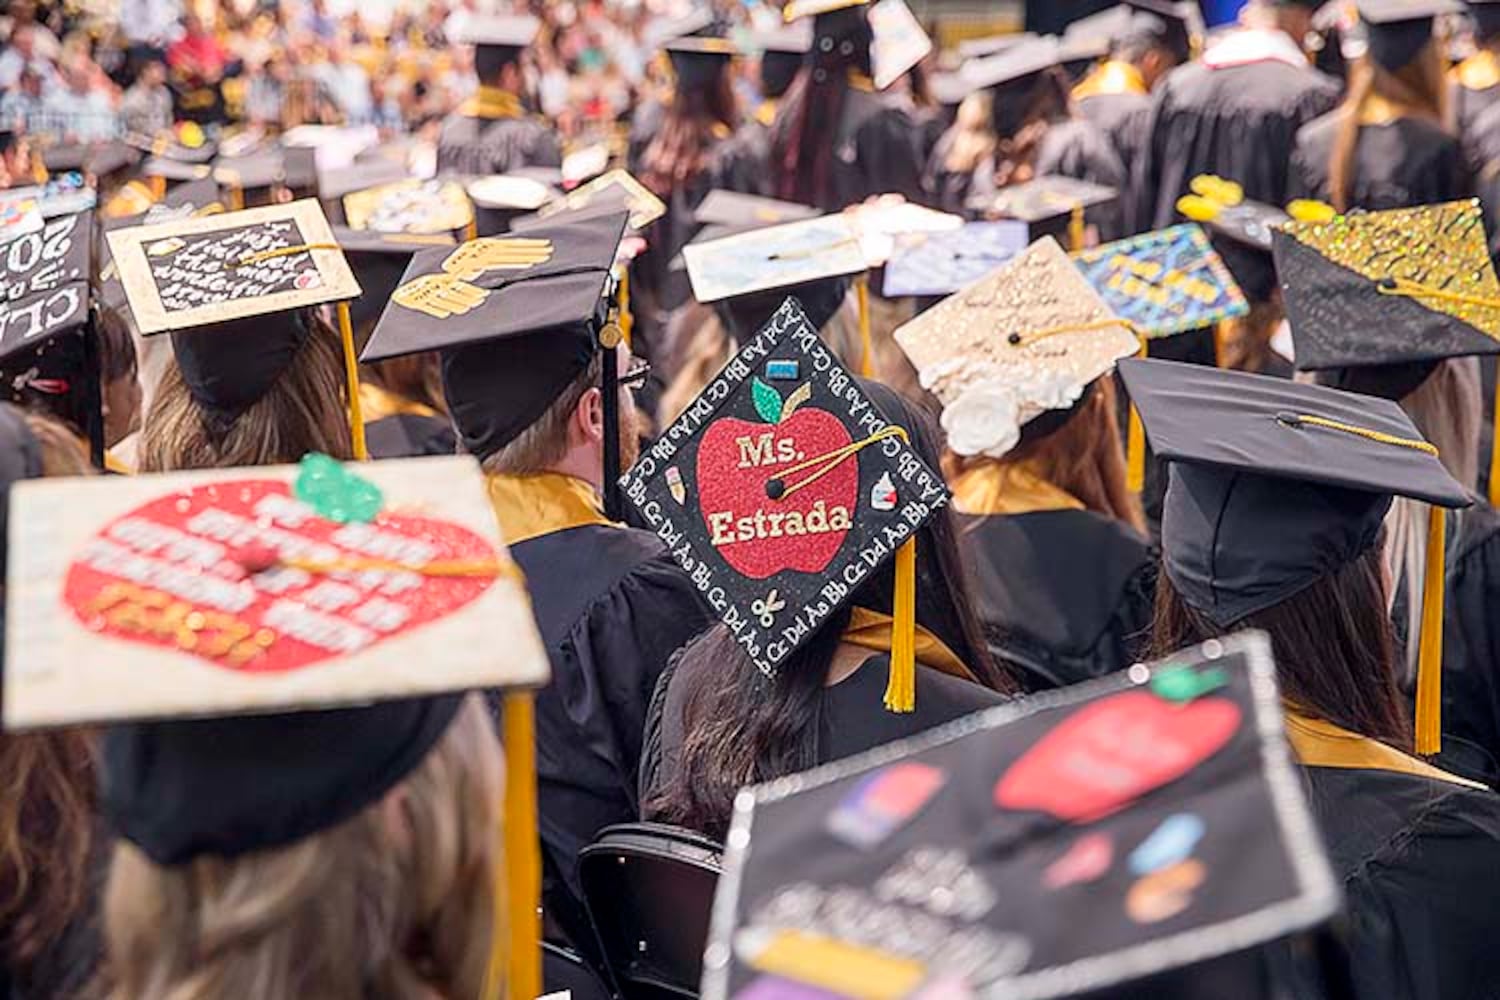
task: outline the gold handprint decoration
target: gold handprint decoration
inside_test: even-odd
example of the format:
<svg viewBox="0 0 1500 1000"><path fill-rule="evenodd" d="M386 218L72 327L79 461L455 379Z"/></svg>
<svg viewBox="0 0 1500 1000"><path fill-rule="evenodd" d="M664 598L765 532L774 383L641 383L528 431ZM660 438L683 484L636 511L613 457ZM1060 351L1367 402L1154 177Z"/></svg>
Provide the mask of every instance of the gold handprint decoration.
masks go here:
<svg viewBox="0 0 1500 1000"><path fill-rule="evenodd" d="M485 301L487 293L455 274L435 273L421 276L401 286L391 298L396 304L424 313L437 319L445 319L470 312Z"/></svg>
<svg viewBox="0 0 1500 1000"><path fill-rule="evenodd" d="M445 272L466 279L473 279L490 270L521 270L546 262L552 257L553 247L550 240L525 238L487 238L468 241L459 246L444 260L442 267Z"/></svg>

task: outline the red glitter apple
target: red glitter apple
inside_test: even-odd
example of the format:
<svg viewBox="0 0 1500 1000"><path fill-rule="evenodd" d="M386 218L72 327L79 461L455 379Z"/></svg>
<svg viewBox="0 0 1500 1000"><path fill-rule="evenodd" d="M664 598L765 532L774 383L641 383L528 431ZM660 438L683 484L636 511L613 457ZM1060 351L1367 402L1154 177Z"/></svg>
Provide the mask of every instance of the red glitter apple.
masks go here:
<svg viewBox="0 0 1500 1000"><path fill-rule="evenodd" d="M811 459L829 454L851 443L850 433L839 419L825 410L800 407L810 397L810 387L804 384L783 400L772 386L756 378L751 385L756 408L764 423L721 417L705 431L697 456L697 483L705 529L712 545L739 574L752 579L765 579L786 570L817 574L826 568L841 547L856 511L859 482L858 455L847 457L810 484L782 497L780 491L807 479L825 467L823 463L796 468Z"/></svg>
<svg viewBox="0 0 1500 1000"><path fill-rule="evenodd" d="M1236 703L1220 697L1204 697L1188 703L1172 702L1145 691L1127 691L1080 709L1044 735L1002 777L995 787L995 804L1006 809L1043 811L1071 823L1091 822L1117 811L1144 794L1182 776L1223 748L1239 728L1242 712Z"/></svg>
<svg viewBox="0 0 1500 1000"><path fill-rule="evenodd" d="M214 666L241 672L266 673L293 671L386 642L460 611L494 584L494 576L412 576L403 587L356 583L311 571L294 584L251 575L273 569L289 546L315 545L339 559L358 559L362 553L334 540L343 525L311 513L272 524L257 505L292 496L287 484L278 480L248 479L170 493L145 503L105 525L68 568L61 599L85 626L107 636L188 653ZM407 539L427 547L433 561L490 562L497 556L490 542L459 524L422 516L379 512L367 526L388 543ZM227 608L228 602L188 598L154 583L140 571L143 566L179 574L179 579L235 597L244 606ZM307 641L282 626L290 606L321 616L322 641ZM259 526L253 537L235 538L206 525L208 519Z"/></svg>

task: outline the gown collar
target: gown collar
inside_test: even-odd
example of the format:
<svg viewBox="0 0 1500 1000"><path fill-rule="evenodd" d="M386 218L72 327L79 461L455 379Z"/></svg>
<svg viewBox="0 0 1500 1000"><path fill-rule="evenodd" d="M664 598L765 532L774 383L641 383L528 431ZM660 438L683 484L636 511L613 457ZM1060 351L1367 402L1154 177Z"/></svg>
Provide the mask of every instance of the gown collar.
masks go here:
<svg viewBox="0 0 1500 1000"><path fill-rule="evenodd" d="M1207 50L1201 60L1211 69L1220 69L1260 62L1280 62L1294 67L1309 68L1307 57L1293 39L1283 31L1271 29L1242 29L1230 33Z"/></svg>
<svg viewBox="0 0 1500 1000"><path fill-rule="evenodd" d="M432 407L399 395L369 381L362 381L359 387L359 392L362 415L366 424L392 416L410 416L433 417L439 415Z"/></svg>
<svg viewBox="0 0 1500 1000"><path fill-rule="evenodd" d="M1079 101L1095 96L1129 94L1143 95L1148 93L1143 76L1135 66L1120 60L1107 60L1101 64L1072 90L1072 100Z"/></svg>
<svg viewBox="0 0 1500 1000"><path fill-rule="evenodd" d="M1307 767L1377 770L1416 776L1486 791L1486 786L1443 770L1372 739L1358 735L1328 722L1311 718L1287 708L1285 715L1287 738L1299 763Z"/></svg>
<svg viewBox="0 0 1500 1000"><path fill-rule="evenodd" d="M585 525L620 526L604 517L601 498L591 484L572 476L549 472L523 476L493 474L486 476L489 498L499 521L506 544L512 545L542 536Z"/></svg>
<svg viewBox="0 0 1500 1000"><path fill-rule="evenodd" d="M497 87L481 85L475 94L465 101L459 108L459 113L464 116L485 119L514 119L523 117L524 109L518 95Z"/></svg>
<svg viewBox="0 0 1500 1000"><path fill-rule="evenodd" d="M1450 71L1450 78L1465 89L1472 91L1483 91L1500 85L1500 58L1493 50L1482 49L1461 62Z"/></svg>
<svg viewBox="0 0 1500 1000"><path fill-rule="evenodd" d="M959 474L952 484L954 510L971 515L1016 515L1037 512L1063 510L1083 510L1085 505L1071 494L1038 475L1025 463L984 462Z"/></svg>
<svg viewBox="0 0 1500 1000"><path fill-rule="evenodd" d="M891 616L866 608L856 606L851 609L851 619L841 638L844 643L879 652L891 652L893 620ZM973 682L978 680L960 658L936 636L918 624L916 628L915 658L918 663L955 677Z"/></svg>

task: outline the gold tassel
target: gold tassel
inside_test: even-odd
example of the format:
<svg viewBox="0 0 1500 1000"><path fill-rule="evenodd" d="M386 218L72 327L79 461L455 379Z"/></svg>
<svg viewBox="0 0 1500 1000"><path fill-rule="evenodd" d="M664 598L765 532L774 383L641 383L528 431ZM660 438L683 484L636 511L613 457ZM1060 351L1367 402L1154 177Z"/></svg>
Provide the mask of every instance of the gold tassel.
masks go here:
<svg viewBox="0 0 1500 1000"><path fill-rule="evenodd" d="M353 336L352 325L348 302L338 302L337 308L340 332L345 363L346 391L348 398L348 413L353 453L356 460L365 461L369 458L366 442L362 410L358 364Z"/></svg>
<svg viewBox="0 0 1500 1000"><path fill-rule="evenodd" d="M243 189L237 184L232 184L229 188L229 194L230 210L237 211L243 210L245 206Z"/></svg>
<svg viewBox="0 0 1500 1000"><path fill-rule="evenodd" d="M1415 750L1420 755L1435 755L1441 751L1441 686L1444 613L1446 521L1446 510L1436 505L1430 507L1422 601L1421 628L1417 681Z"/></svg>
<svg viewBox="0 0 1500 1000"><path fill-rule="evenodd" d="M911 713L915 706L915 660L916 540L914 535L898 548L894 558L895 579L892 632L888 686L884 698L885 709L894 713Z"/></svg>
<svg viewBox="0 0 1500 1000"><path fill-rule="evenodd" d="M485 974L484 1000L536 998L542 991L539 908L541 885L535 764L534 704L530 691L508 692L503 701L502 732L506 770L505 813L503 822L504 856L501 871L508 891L496 900L505 899L505 920L496 919L495 940Z"/></svg>
<svg viewBox="0 0 1500 1000"><path fill-rule="evenodd" d="M1493 414L1492 418L1493 430L1492 452L1489 470L1488 493L1489 501L1492 506L1500 505L1500 387L1497 387L1492 405L1493 409Z"/></svg>
<svg viewBox="0 0 1500 1000"><path fill-rule="evenodd" d="M155 200L159 202L165 197L166 191L166 178L157 174L150 179L150 186L152 195Z"/></svg>
<svg viewBox="0 0 1500 1000"><path fill-rule="evenodd" d="M478 238L477 225L477 220L471 217L464 230L464 237L465 241L472 241Z"/></svg>
<svg viewBox="0 0 1500 1000"><path fill-rule="evenodd" d="M1144 490L1145 470L1145 438L1143 425L1136 405L1131 401L1128 414L1126 488L1137 495ZM1139 349L1137 357L1143 358L1147 357L1147 338L1143 335L1139 335Z"/></svg>
<svg viewBox="0 0 1500 1000"><path fill-rule="evenodd" d="M634 322L630 307L630 291L628 266L622 267L619 285L619 325L627 348L631 347Z"/></svg>
<svg viewBox="0 0 1500 1000"><path fill-rule="evenodd" d="M862 347L860 374L865 378L873 377L873 349L868 282L867 275L861 275L855 279L855 288L857 297L859 329Z"/></svg>
<svg viewBox="0 0 1500 1000"><path fill-rule="evenodd" d="M1075 253L1086 249L1086 230L1085 207L1081 202L1074 205L1070 213L1069 234L1070 250Z"/></svg>

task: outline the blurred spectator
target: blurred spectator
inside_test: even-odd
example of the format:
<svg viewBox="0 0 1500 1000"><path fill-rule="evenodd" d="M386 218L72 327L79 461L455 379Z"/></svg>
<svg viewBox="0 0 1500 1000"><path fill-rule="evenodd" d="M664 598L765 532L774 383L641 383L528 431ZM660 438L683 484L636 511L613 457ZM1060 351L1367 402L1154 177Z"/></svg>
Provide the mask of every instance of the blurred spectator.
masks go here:
<svg viewBox="0 0 1500 1000"><path fill-rule="evenodd" d="M166 84L166 68L163 62L152 60L143 63L136 81L125 91L121 104L121 116L124 127L129 132L147 135L155 135L173 125L173 105L171 93Z"/></svg>
<svg viewBox="0 0 1500 1000"><path fill-rule="evenodd" d="M33 183L33 171L31 162L29 141L23 133L0 126L0 189L25 186Z"/></svg>
<svg viewBox="0 0 1500 1000"><path fill-rule="evenodd" d="M180 20L182 15L181 0L120 0L120 27L127 44L127 72L138 73L144 65L151 61L159 61L165 58L168 46L181 34Z"/></svg>
<svg viewBox="0 0 1500 1000"><path fill-rule="evenodd" d="M17 24L8 45L0 55L0 91L10 91L19 84L23 72L29 69L38 76L44 86L50 86L58 81L57 73L50 56L46 55L40 42L42 29L30 24Z"/></svg>
<svg viewBox="0 0 1500 1000"><path fill-rule="evenodd" d="M27 65L22 69L17 83L13 87L4 88L0 96L0 127L10 128L34 134L45 131L42 120L43 104L43 80L34 65Z"/></svg>
<svg viewBox="0 0 1500 1000"><path fill-rule="evenodd" d="M219 89L229 55L196 14L190 11L183 16L183 35L168 48L167 59L177 90L179 108L183 117L202 122L222 119L222 96Z"/></svg>

